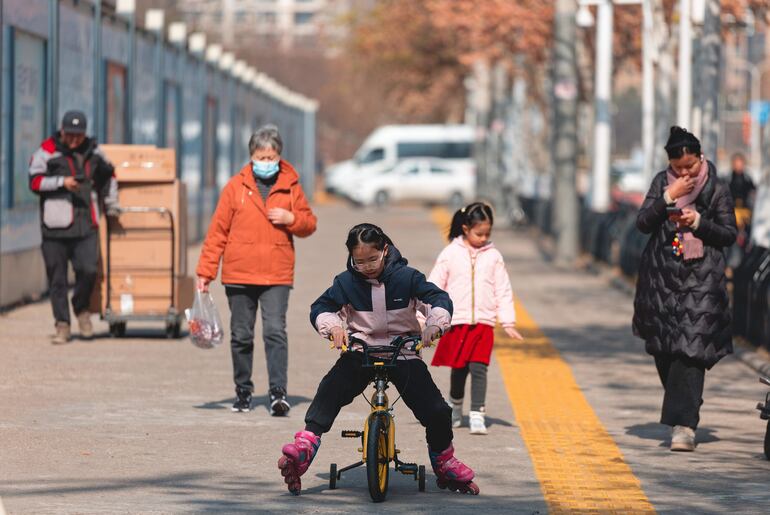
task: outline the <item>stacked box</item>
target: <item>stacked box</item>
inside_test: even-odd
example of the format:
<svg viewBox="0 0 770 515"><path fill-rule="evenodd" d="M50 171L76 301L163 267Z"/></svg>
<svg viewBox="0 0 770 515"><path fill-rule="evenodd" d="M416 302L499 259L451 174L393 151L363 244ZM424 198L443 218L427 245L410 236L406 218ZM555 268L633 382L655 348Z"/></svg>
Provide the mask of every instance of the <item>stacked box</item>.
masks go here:
<svg viewBox="0 0 770 515"><path fill-rule="evenodd" d="M151 146L129 145L101 145L102 150L115 167L115 174L118 181L120 208L165 208L170 213L123 213L117 218L110 219L109 250L107 238L107 219L100 224L101 276L100 287L95 289L91 305L104 315L107 309L107 281L103 279L109 277L111 313L118 315L166 315L172 306L180 313L192 304L194 289L194 280L187 276L187 233L186 194L184 186L176 177L176 161L173 149L162 149ZM169 215L173 218L173 240ZM106 265L109 251L109 271Z"/></svg>

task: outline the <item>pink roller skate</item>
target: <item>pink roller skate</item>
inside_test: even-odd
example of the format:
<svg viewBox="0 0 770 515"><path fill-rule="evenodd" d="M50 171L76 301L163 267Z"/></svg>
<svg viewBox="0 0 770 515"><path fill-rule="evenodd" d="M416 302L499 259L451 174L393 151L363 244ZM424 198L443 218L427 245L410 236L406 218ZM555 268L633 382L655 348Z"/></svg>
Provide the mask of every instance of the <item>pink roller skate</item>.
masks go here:
<svg viewBox="0 0 770 515"><path fill-rule="evenodd" d="M301 490L301 482L300 477L306 472L312 461L321 443L321 438L310 431L303 430L295 434L295 442L284 445L282 449L283 456L278 461L278 466L290 492L295 495L299 495Z"/></svg>
<svg viewBox="0 0 770 515"><path fill-rule="evenodd" d="M478 495L480 491L478 487L472 480L474 477L474 471L454 457L454 446L450 443L449 447L440 453L435 453L429 450L429 455L432 467L437 477L437 485L440 489L444 489L448 488L452 491L457 491L468 494Z"/></svg>

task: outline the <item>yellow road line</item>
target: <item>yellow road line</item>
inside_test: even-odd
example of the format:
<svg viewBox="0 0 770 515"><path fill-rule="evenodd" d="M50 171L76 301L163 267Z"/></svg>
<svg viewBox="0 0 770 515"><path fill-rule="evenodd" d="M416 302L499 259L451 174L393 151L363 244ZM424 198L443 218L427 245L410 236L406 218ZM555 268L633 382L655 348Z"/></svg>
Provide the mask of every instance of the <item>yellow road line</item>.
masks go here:
<svg viewBox="0 0 770 515"><path fill-rule="evenodd" d="M494 350L522 437L528 449L536 475L551 513L614 513L623 514L655 512L620 450L608 433L582 393L568 366L517 298L516 304L517 328L524 338L524 342L514 341L497 329ZM432 215L434 222L443 229L449 222L449 215L446 210L434 209Z"/></svg>

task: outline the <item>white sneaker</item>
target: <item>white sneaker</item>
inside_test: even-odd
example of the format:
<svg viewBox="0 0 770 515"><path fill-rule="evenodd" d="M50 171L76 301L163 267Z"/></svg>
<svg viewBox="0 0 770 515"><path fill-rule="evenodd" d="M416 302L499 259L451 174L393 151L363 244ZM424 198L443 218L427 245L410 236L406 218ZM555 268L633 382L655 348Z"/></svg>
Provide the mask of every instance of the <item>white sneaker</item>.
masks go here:
<svg viewBox="0 0 770 515"><path fill-rule="evenodd" d="M452 428L458 428L462 426L463 416L462 409L463 403L463 399L455 399L450 396L450 401L452 408L451 420L451 424Z"/></svg>
<svg viewBox="0 0 770 515"><path fill-rule="evenodd" d="M485 415L483 411L470 411L469 416L470 434L487 435L487 428L485 424Z"/></svg>
<svg viewBox="0 0 770 515"><path fill-rule="evenodd" d="M673 427L672 432L671 451L687 452L691 452L695 450L695 432L691 427L677 425Z"/></svg>

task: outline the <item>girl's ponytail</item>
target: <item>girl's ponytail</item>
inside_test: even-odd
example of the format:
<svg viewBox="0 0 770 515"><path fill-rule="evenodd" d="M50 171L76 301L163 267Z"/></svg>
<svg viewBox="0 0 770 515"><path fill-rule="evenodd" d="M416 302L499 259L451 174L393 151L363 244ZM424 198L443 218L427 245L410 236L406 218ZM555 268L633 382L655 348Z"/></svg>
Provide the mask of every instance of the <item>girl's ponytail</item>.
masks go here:
<svg viewBox="0 0 770 515"><path fill-rule="evenodd" d="M448 236L448 240L451 241L457 237L464 235L463 226L472 227L478 223L486 221L493 225L493 212L490 206L482 202L475 202L460 209L454 213L452 219Z"/></svg>
<svg viewBox="0 0 770 515"><path fill-rule="evenodd" d="M466 218L465 214L466 208L461 208L456 211L453 216L452 219L448 235L448 239L450 242L459 236L463 236L463 225L466 225Z"/></svg>

